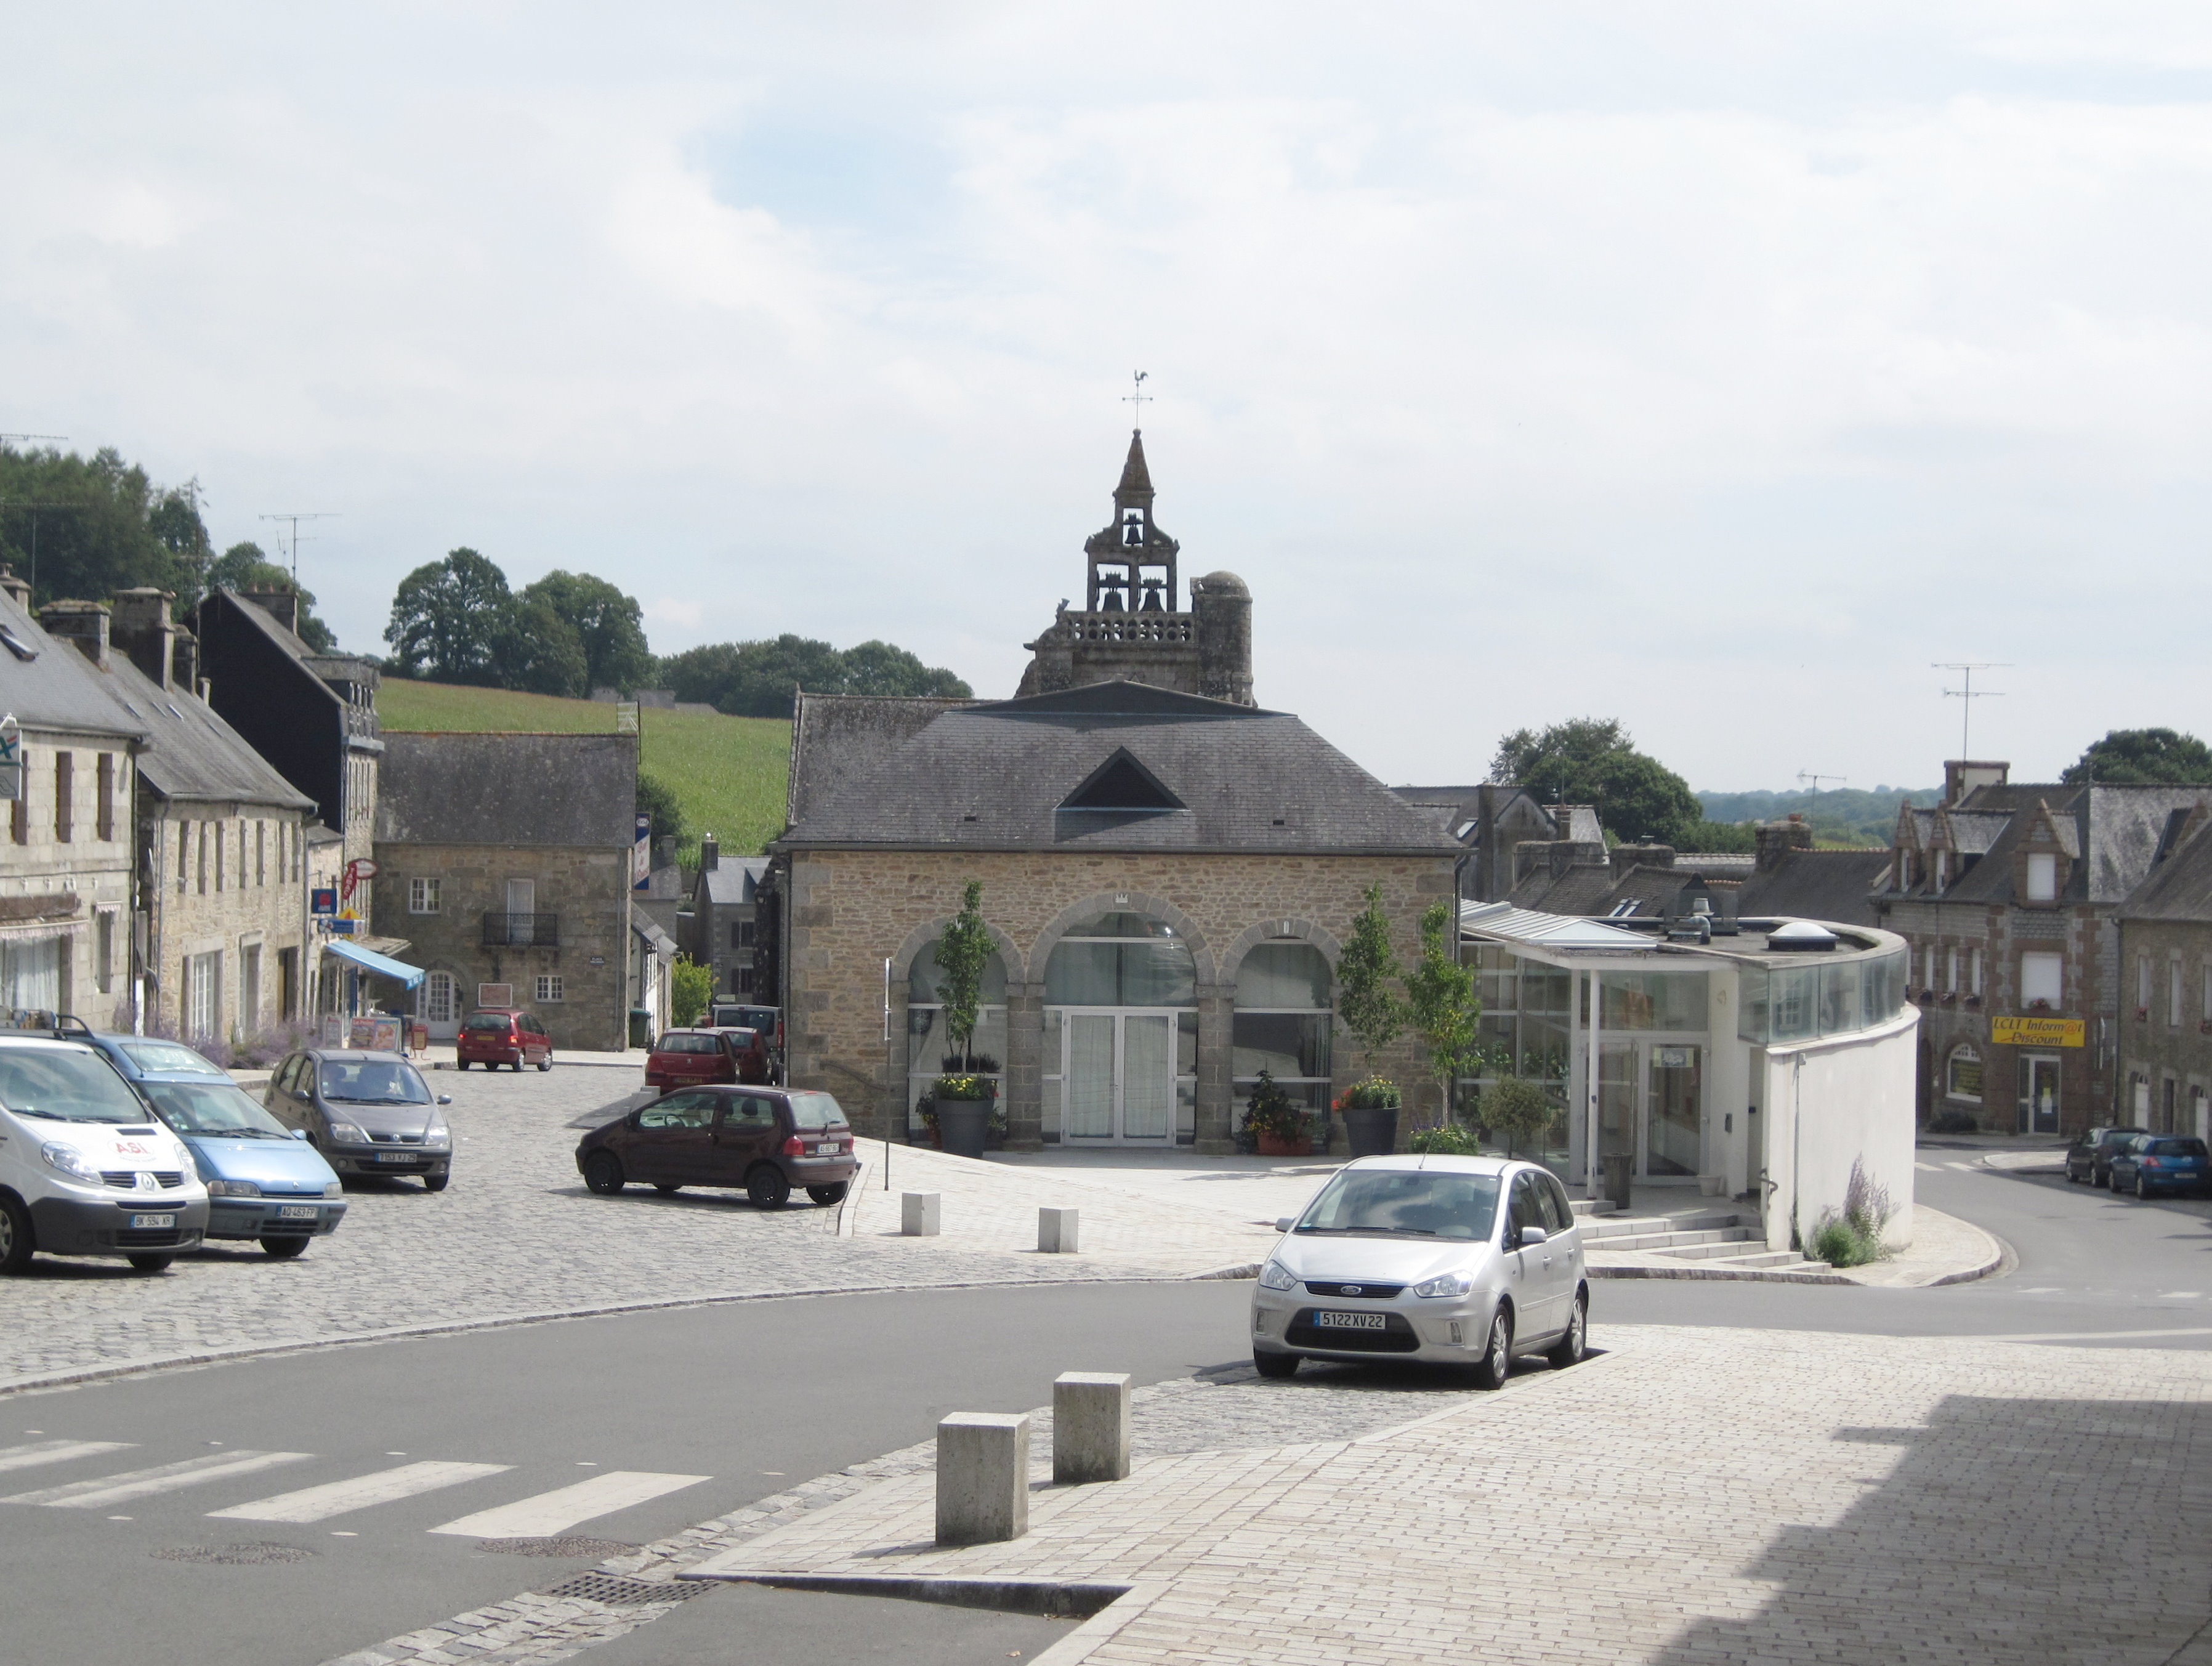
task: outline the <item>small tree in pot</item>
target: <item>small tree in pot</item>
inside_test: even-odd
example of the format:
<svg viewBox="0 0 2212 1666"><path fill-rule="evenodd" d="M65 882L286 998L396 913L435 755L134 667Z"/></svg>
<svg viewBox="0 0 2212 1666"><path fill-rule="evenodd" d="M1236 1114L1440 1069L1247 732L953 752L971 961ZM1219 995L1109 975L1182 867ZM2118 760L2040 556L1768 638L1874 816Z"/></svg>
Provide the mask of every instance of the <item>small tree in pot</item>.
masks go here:
<svg viewBox="0 0 2212 1666"><path fill-rule="evenodd" d="M1519 1142L1547 1130L1558 1114L1547 1091L1539 1084L1515 1075L1503 1075L1482 1094L1477 1116L1488 1131L1505 1142L1509 1157L1515 1154Z"/></svg>
<svg viewBox="0 0 2212 1666"><path fill-rule="evenodd" d="M1382 907L1380 884L1370 885L1364 894L1366 906L1354 920L1352 933L1338 964L1339 1014L1359 1046L1367 1076L1340 1096L1336 1104L1344 1113L1351 1156L1385 1155L1394 1149L1400 1097L1396 1085L1375 1074L1375 1056L1403 1033L1407 1016L1407 1006L1389 986L1402 974L1389 940L1389 921Z"/></svg>
<svg viewBox="0 0 2212 1666"><path fill-rule="evenodd" d="M1481 1055L1476 1041L1480 1005L1474 995L1472 975L1449 951L1446 934L1455 923L1452 905L1438 901L1424 912L1420 923L1422 951L1420 962L1405 981L1409 998L1407 1007L1413 1027L1426 1045L1429 1070L1439 1090L1437 1128L1451 1124L1455 1086Z"/></svg>
<svg viewBox="0 0 2212 1666"><path fill-rule="evenodd" d="M981 882L971 879L965 883L962 910L947 924L934 950L940 976L938 992L943 1003L948 1038L956 1049L960 1068L939 1076L932 1087L939 1142L945 1152L980 1158L987 1144L996 1084L978 1071L971 1044L981 1012L983 976L994 947L980 911Z"/></svg>

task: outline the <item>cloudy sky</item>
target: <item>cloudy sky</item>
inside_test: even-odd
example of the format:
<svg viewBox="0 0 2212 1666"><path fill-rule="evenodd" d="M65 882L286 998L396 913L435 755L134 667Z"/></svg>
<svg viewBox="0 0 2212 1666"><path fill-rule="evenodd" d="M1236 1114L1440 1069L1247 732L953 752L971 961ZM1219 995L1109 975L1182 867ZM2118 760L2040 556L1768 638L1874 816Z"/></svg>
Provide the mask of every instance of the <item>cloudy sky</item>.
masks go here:
<svg viewBox="0 0 2212 1666"><path fill-rule="evenodd" d="M1972 749L2047 776L2108 727L2166 723L2212 733L2205 537L2212 490L2212 12L2184 4L1698 3L942 3L126 5L88 3L15 15L0 81L0 424L117 447L167 482L198 477L217 543L269 536L264 512L319 509L301 572L349 646L375 648L399 576L466 543L524 581L556 566L601 572L641 597L657 649L775 633L894 641L1005 694L1058 599L1080 595L1082 538L1106 521L1139 368L1161 525L1183 541L1185 575L1234 569L1255 592L1258 687L1389 780L1478 780L1502 731L1584 714L1612 715L1701 788L1788 787L1800 772L1920 786L1960 745L1942 660L1992 660Z"/></svg>

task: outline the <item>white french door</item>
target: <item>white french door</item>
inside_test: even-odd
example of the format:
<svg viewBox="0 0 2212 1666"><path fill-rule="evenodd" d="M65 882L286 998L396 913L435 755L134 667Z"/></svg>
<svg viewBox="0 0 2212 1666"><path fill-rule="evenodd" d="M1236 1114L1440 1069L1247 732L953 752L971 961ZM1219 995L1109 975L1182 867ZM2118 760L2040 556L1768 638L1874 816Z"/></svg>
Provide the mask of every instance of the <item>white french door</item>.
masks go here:
<svg viewBox="0 0 2212 1666"><path fill-rule="evenodd" d="M1175 1134L1177 1013L1139 1011L1064 1009L1060 1067L1064 1087L1062 1139L1071 1141L1171 1145Z"/></svg>

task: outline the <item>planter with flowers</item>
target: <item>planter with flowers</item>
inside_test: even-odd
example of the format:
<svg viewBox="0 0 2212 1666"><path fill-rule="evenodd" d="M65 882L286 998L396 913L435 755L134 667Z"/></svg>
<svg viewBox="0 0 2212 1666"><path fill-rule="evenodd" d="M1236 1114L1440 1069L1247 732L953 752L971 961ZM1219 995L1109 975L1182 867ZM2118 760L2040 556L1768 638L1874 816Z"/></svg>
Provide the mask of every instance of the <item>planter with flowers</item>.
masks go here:
<svg viewBox="0 0 2212 1666"><path fill-rule="evenodd" d="M1334 1108L1344 1116L1349 1153L1353 1158L1389 1154L1394 1150L1402 1096L1397 1084L1381 1078L1370 1078L1353 1085L1336 1098Z"/></svg>
<svg viewBox="0 0 2212 1666"><path fill-rule="evenodd" d="M1255 1139L1260 1156L1304 1157L1313 1153L1306 1111L1263 1070L1253 1087L1242 1122L1242 1131Z"/></svg>
<svg viewBox="0 0 2212 1666"><path fill-rule="evenodd" d="M957 1052L945 1061L946 1070L933 1084L929 1093L939 1146L948 1153L981 1158L987 1146L996 1110L997 1084L981 1067L988 1062L973 1054L973 1037L981 1011L982 975L993 952L993 941L980 913L981 882L971 879L964 883L962 910L947 924L935 947L935 958L943 981L939 988L948 1036Z"/></svg>

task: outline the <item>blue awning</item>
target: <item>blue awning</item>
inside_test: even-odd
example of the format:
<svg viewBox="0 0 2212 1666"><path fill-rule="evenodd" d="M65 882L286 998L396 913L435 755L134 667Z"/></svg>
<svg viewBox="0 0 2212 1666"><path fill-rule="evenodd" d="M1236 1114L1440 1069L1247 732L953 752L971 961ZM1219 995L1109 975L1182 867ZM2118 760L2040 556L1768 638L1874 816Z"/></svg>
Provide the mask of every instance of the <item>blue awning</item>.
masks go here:
<svg viewBox="0 0 2212 1666"><path fill-rule="evenodd" d="M323 943L324 951L368 970L399 980L406 988L413 988L422 982L426 975L423 970L362 947L342 939L331 939Z"/></svg>

